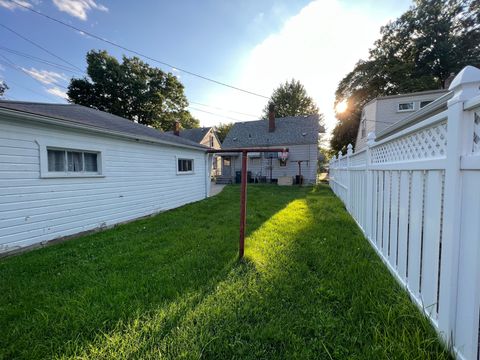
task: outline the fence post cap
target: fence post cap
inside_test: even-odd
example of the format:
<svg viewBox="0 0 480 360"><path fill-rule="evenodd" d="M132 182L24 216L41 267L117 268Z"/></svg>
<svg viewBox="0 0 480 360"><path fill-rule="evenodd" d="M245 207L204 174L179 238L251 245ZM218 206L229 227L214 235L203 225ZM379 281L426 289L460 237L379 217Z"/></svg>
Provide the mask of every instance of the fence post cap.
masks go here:
<svg viewBox="0 0 480 360"><path fill-rule="evenodd" d="M458 87L465 84L477 82L480 82L480 69L477 68L473 66L467 65L469 66L464 67L455 77L450 85L448 90L453 90Z"/></svg>
<svg viewBox="0 0 480 360"><path fill-rule="evenodd" d="M339 151L338 156L339 159L341 159L343 154L342 151Z"/></svg>
<svg viewBox="0 0 480 360"><path fill-rule="evenodd" d="M347 155L352 155L353 153L353 147L351 143L349 143L347 147Z"/></svg>

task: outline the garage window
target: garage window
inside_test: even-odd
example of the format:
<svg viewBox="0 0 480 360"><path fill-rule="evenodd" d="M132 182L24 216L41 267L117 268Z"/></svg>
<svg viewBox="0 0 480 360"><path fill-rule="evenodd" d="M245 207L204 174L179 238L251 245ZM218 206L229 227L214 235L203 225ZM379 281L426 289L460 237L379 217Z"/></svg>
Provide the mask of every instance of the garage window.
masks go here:
<svg viewBox="0 0 480 360"><path fill-rule="evenodd" d="M193 159L179 159L181 158L177 159L177 173L182 174L194 173L193 172L193 163L194 163Z"/></svg>
<svg viewBox="0 0 480 360"><path fill-rule="evenodd" d="M47 148L48 170L49 173L63 173L67 175L72 174L72 175L89 174L99 174L99 153L95 152L73 150L69 149Z"/></svg>

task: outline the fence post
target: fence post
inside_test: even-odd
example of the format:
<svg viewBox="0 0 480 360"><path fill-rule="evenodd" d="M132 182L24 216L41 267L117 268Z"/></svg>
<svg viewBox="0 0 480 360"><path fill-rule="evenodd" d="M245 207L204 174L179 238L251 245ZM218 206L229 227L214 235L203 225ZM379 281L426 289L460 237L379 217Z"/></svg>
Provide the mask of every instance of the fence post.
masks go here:
<svg viewBox="0 0 480 360"><path fill-rule="evenodd" d="M329 173L329 177L330 179L333 175L333 181L330 186L332 187L333 184L333 189L334 193L338 196L337 188L336 183L337 179L336 178L337 174L336 169L336 155L333 155L331 160L330 163Z"/></svg>
<svg viewBox="0 0 480 360"><path fill-rule="evenodd" d="M373 241L372 235L373 227L373 179L373 174L370 169L371 161L371 147L374 145L375 137L374 131L367 134L366 163L365 167L366 177L366 223L365 230L367 238L371 241Z"/></svg>
<svg viewBox="0 0 480 360"><path fill-rule="evenodd" d="M444 193L444 203L442 237L442 247L441 266L438 323L440 331L445 341L449 344L453 342L455 335L457 304L459 256L461 228L462 182L460 163L462 155L466 154L469 149L467 148L473 138L473 125L466 120L463 107L464 101L478 94L478 88L480 81L478 69L467 66L455 78L449 88L455 94L448 102L447 116L448 122Z"/></svg>
<svg viewBox="0 0 480 360"><path fill-rule="evenodd" d="M347 149L347 182L348 186L347 195L347 208L351 214L352 210L353 202L351 198L352 194L352 183L351 185L352 180L350 168L350 158L353 153L353 148L352 144L348 144Z"/></svg>
<svg viewBox="0 0 480 360"><path fill-rule="evenodd" d="M338 166L337 168L338 174L340 179L339 184L345 186L345 170L342 166L342 161L343 155L342 150L338 152L337 162ZM348 210L348 205L346 201L345 196L348 196L348 189L346 192L345 189L341 186L339 186L339 191L341 188L341 192L340 190L339 193L344 194L344 190L347 194L343 196L339 196L342 200L347 208Z"/></svg>

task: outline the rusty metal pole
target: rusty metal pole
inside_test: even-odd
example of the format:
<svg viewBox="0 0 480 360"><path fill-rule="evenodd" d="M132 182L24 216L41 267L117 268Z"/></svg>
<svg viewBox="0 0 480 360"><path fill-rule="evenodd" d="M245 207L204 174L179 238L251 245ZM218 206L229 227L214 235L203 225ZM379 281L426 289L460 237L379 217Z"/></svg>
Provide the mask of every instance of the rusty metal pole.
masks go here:
<svg viewBox="0 0 480 360"><path fill-rule="evenodd" d="M240 213L240 228L239 251L239 259L242 259L244 255L245 230L246 228L246 199L247 193L246 195L247 185L247 151L242 151L242 158L241 181L241 190Z"/></svg>

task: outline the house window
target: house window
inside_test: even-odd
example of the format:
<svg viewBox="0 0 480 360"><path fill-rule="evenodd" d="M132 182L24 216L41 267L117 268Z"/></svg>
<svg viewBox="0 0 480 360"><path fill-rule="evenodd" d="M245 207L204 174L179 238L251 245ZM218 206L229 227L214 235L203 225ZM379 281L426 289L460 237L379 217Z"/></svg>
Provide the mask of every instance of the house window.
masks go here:
<svg viewBox="0 0 480 360"><path fill-rule="evenodd" d="M231 161L230 158L223 158L223 166L229 166L231 165Z"/></svg>
<svg viewBox="0 0 480 360"><path fill-rule="evenodd" d="M49 173L63 173L67 175L98 174L99 164L98 166L99 153L66 149L55 149L47 148L48 170Z"/></svg>
<svg viewBox="0 0 480 360"><path fill-rule="evenodd" d="M412 102L409 102L405 103L399 103L398 106L398 110L399 112L404 111L413 111L414 109L414 103Z"/></svg>
<svg viewBox="0 0 480 360"><path fill-rule="evenodd" d="M191 173L193 172L193 159L177 159L177 172L182 174Z"/></svg>
<svg viewBox="0 0 480 360"><path fill-rule="evenodd" d="M210 147L213 148L214 144L214 139L212 134L210 137Z"/></svg>
<svg viewBox="0 0 480 360"><path fill-rule="evenodd" d="M285 159L286 160L279 159L279 166L281 167L285 167L287 164L287 160Z"/></svg>
<svg viewBox="0 0 480 360"><path fill-rule="evenodd" d="M361 121L361 137L364 138L365 138L366 134L366 121L367 120L363 119Z"/></svg>
<svg viewBox="0 0 480 360"><path fill-rule="evenodd" d="M420 108L422 108L426 106L430 103L432 102L432 100L428 100L426 101L421 101L420 104Z"/></svg>

